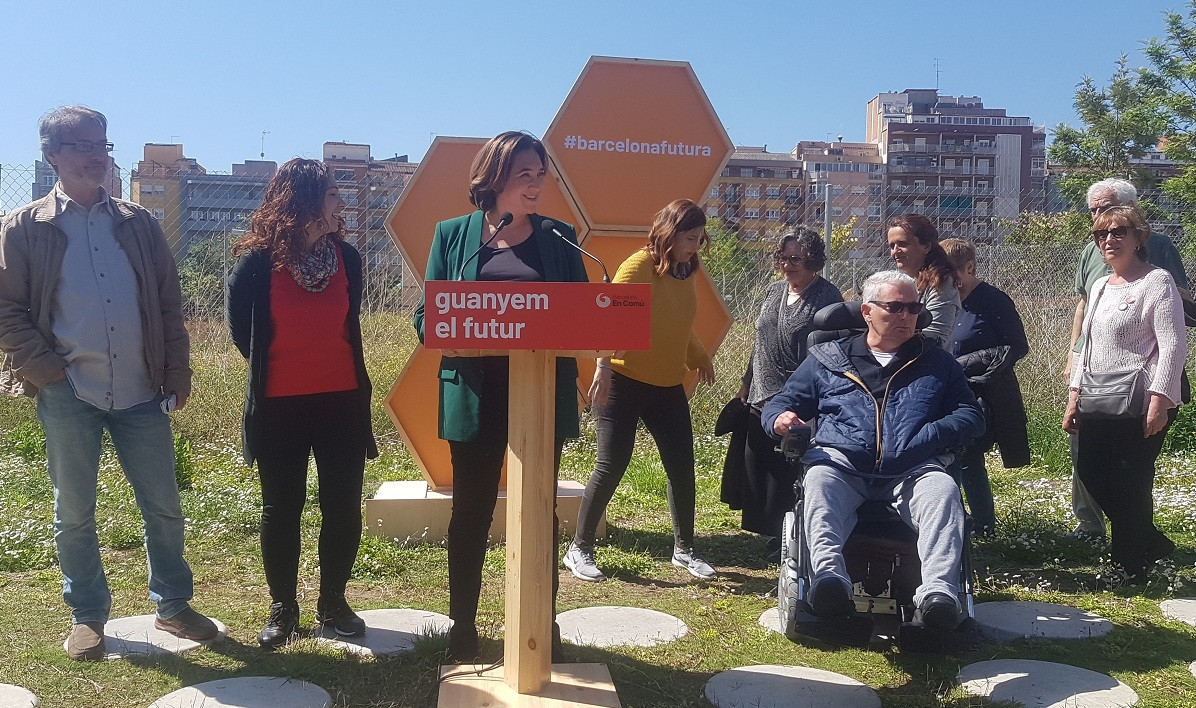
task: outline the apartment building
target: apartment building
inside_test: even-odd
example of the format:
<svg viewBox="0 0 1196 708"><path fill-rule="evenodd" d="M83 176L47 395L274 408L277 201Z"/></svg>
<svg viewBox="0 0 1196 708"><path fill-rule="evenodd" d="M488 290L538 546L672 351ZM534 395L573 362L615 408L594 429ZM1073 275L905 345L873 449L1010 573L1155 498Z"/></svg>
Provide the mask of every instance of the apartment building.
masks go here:
<svg viewBox="0 0 1196 708"><path fill-rule="evenodd" d="M837 141L800 141L791 152L800 160L806 183L806 222L820 229L825 222L825 213L829 188L831 223L835 225L851 224L854 241L849 250L870 253L878 248L884 239L882 218L885 168L877 146L871 143L843 142L841 138Z"/></svg>
<svg viewBox="0 0 1196 708"><path fill-rule="evenodd" d="M206 174L206 170L193 158L185 157L182 144L169 144L147 143L143 146L143 158L138 162L131 175L130 199L147 209L158 220L173 251L178 254L182 243L182 228L183 212L180 199L180 177Z"/></svg>
<svg viewBox="0 0 1196 708"><path fill-rule="evenodd" d="M334 141L323 143L323 160L333 173L347 206L343 213L349 240L355 244L367 265L376 265L400 258L385 229L386 214L398 198L418 167L418 163L409 162L406 155L397 155L392 158L376 159L372 158L370 145Z"/></svg>
<svg viewBox="0 0 1196 708"><path fill-rule="evenodd" d="M277 170L277 164L273 161L248 160L243 163L233 164L230 174L217 174L204 172L184 173L179 176L180 207L183 211L176 255L180 259L184 257L191 246L203 240L219 238L223 243L222 248L230 247L249 225L249 216L261 204L267 184Z"/></svg>
<svg viewBox="0 0 1196 708"><path fill-rule="evenodd" d="M720 176L703 203L708 217L717 217L746 244L757 244L804 220L805 193L806 189L801 161L795 154L768 152L766 147L737 146Z"/></svg>
<svg viewBox="0 0 1196 708"><path fill-rule="evenodd" d="M1045 127L1033 125L1029 117L1007 115L1006 109L985 107L980 97L938 95L937 89L908 89L899 93L880 93L867 103L866 141L875 144L886 167L885 187L882 203L882 220L909 211L921 213L933 219L944 237L957 236L983 242L1000 239L1002 224L1015 219L1021 211L1043 207L1045 196Z"/></svg>

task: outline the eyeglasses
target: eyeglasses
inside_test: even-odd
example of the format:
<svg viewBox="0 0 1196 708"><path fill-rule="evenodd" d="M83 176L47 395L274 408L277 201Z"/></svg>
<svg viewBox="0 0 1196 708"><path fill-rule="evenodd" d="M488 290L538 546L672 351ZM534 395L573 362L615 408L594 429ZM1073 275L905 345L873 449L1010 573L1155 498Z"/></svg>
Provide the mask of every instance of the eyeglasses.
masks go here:
<svg viewBox="0 0 1196 708"><path fill-rule="evenodd" d="M892 314L898 314L905 311L912 315L917 315L923 310L923 303L919 302L885 301L868 301L869 303L880 307Z"/></svg>
<svg viewBox="0 0 1196 708"><path fill-rule="evenodd" d="M1098 244L1106 240L1110 240L1119 241L1123 239L1128 235L1129 231L1128 227L1124 226L1119 226L1112 229L1099 229L1091 231L1093 241Z"/></svg>
<svg viewBox="0 0 1196 708"><path fill-rule="evenodd" d="M776 259L779 263L783 263L792 266L798 266L803 265L806 261L805 256L777 255Z"/></svg>
<svg viewBox="0 0 1196 708"><path fill-rule="evenodd" d="M96 152L100 152L111 153L114 149L114 144L110 142L74 141L72 142L61 142L60 145L71 147L76 153L83 154L90 154Z"/></svg>

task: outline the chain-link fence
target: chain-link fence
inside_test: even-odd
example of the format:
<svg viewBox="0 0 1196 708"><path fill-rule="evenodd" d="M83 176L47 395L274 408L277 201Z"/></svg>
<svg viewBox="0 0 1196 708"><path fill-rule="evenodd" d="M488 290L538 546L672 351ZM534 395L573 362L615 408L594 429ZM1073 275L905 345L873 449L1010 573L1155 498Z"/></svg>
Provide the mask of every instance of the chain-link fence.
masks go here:
<svg viewBox="0 0 1196 708"><path fill-rule="evenodd" d="M1043 213L1045 189L1002 196L986 184L965 186L941 179L938 186L843 188L832 192L830 225L832 246L827 278L849 296L857 294L864 279L875 271L893 267L884 244L884 224L888 217L911 210L932 217L944 237L965 237L977 243L979 276L1008 293L1019 307L1031 344L1030 355L1017 368L1031 404L1056 405L1063 395L1062 372L1075 303L1073 283L1075 267L1091 223L1087 214L1073 210ZM141 203L157 217L178 259L189 318L218 321L224 310L224 279L232 261L229 252L259 202L270 174L244 169L227 174L204 173L159 175L141 165L141 170L115 170L110 191ZM822 232L826 224L825 197L810 189L798 191L766 186L739 188L736 204L728 207L726 187L706 200L707 212L740 234L733 253L708 256L707 267L734 320L720 355L720 378L727 383L743 372L751 346L760 293L776 277L768 257L776 236L792 225L805 223ZM365 261L367 310L408 314L420 295L414 278L384 228L385 217L405 185L403 177L340 175L337 180L349 205L346 227ZM47 193L54 183L53 171L41 165L0 165L0 211L9 210ZM1173 238L1192 274L1196 275L1196 244L1185 231L1183 209L1157 198L1147 205L1155 230ZM711 396L725 394L721 385Z"/></svg>

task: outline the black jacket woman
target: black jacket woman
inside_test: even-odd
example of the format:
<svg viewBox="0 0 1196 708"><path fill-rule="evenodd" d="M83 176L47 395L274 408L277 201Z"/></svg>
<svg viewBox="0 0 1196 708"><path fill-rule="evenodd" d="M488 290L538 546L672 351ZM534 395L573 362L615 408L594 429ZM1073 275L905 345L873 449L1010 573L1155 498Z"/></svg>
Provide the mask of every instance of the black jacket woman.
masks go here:
<svg viewBox="0 0 1196 708"><path fill-rule="evenodd" d="M286 642L298 626L297 578L300 553L300 521L307 495L306 480L309 456L316 458L322 519L319 543L320 587L315 620L343 636L356 636L365 632L365 624L346 603L345 590L356 557L362 531L361 504L365 459L378 456L370 421L371 385L365 369L359 317L362 291L361 257L344 239L343 200L329 170L321 162L296 158L285 163L268 184L262 204L253 214L249 229L232 250L239 259L228 279L228 321L234 343L250 365L242 428L245 461L256 464L262 487L261 549L272 601L268 621L257 639L262 647L273 648Z"/></svg>

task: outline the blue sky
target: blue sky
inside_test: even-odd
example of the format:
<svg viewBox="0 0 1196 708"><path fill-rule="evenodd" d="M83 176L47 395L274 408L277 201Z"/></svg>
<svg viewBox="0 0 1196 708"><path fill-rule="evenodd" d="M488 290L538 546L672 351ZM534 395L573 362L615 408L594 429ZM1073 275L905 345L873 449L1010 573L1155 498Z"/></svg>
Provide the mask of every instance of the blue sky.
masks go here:
<svg viewBox="0 0 1196 708"><path fill-rule="evenodd" d="M264 130L266 158L281 161L296 155L317 157L326 139L370 143L375 157L405 154L418 161L434 134L488 136L513 127L542 135L590 55L597 54L690 61L734 143L787 151L797 141L843 134L846 140L863 140L865 103L878 92L936 86L935 58L939 59L941 92L981 96L987 105L1030 117L1037 124L1074 123L1073 87L1086 73L1104 84L1122 52L1142 66L1141 41L1163 32L1162 11L1184 11L1181 1L1068 2L1008 0L985 2L706 2L601 1L597 2L325 2L256 0L191 2L9 2L0 4L5 34L0 50L5 94L0 112L0 164L32 163L36 153L36 121L50 106L82 102L108 114L117 162L126 167L138 160L143 142L183 142L186 153L212 171L227 171L232 163L258 157Z"/></svg>

